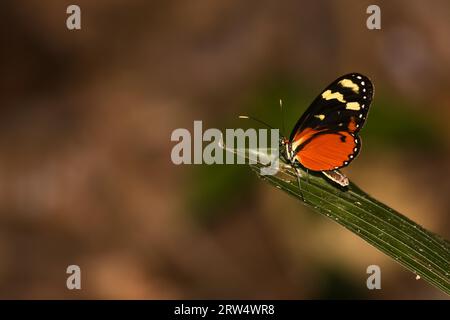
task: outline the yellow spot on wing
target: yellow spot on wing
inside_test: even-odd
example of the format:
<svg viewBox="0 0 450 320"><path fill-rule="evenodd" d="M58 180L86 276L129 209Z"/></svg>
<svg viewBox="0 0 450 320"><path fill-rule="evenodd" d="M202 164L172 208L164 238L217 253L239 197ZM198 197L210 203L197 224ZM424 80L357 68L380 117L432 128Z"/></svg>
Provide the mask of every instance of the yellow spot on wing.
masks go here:
<svg viewBox="0 0 450 320"><path fill-rule="evenodd" d="M326 100L336 99L337 100L343 103L345 103L344 97L341 93L337 92L334 92L334 93L330 90L325 90L327 91L323 92L321 96Z"/></svg>
<svg viewBox="0 0 450 320"><path fill-rule="evenodd" d="M348 79L344 79L340 81L339 82L339 83L342 87L349 88L356 93L359 93L359 86L355 83L352 81Z"/></svg>
<svg viewBox="0 0 450 320"><path fill-rule="evenodd" d="M322 121L325 117L325 115L321 114L319 115L317 115L313 116L321 120Z"/></svg>
<svg viewBox="0 0 450 320"><path fill-rule="evenodd" d="M360 104L357 102L350 102L346 104L346 109L352 110L356 110L356 111L360 110Z"/></svg>

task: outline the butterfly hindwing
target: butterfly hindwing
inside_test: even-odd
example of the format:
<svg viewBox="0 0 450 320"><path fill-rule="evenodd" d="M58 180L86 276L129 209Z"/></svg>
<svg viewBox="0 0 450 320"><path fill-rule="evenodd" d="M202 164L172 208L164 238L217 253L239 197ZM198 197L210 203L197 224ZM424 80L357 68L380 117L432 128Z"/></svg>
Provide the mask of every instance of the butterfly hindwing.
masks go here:
<svg viewBox="0 0 450 320"><path fill-rule="evenodd" d="M360 151L360 140L357 134L364 124L373 95L373 85L367 77L357 73L352 73L338 78L325 89L313 102L296 124L290 136L290 142L294 157L298 162L307 168L316 171L333 170L348 165Z"/></svg>
<svg viewBox="0 0 450 320"><path fill-rule="evenodd" d="M294 155L294 159L307 168L314 171L326 171L333 170L347 166L357 155L360 150L360 139L355 134L344 131L325 131L314 135L310 138L298 148Z"/></svg>

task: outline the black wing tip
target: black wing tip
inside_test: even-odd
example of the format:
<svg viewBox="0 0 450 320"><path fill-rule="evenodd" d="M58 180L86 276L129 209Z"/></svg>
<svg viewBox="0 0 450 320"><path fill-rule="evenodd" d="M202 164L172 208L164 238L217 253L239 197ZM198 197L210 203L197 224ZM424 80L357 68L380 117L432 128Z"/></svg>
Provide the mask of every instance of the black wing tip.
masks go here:
<svg viewBox="0 0 450 320"><path fill-rule="evenodd" d="M348 77L349 78L355 78L359 80L367 80L371 81L370 78L366 75L362 73L358 72L351 72L346 74L341 77L342 78Z"/></svg>
<svg viewBox="0 0 450 320"><path fill-rule="evenodd" d="M361 73L357 72L351 72L353 73L349 73L339 78L339 79L350 78L356 79L356 80L365 82L365 86L366 88L372 96L374 93L374 89L375 89L372 81L369 77Z"/></svg>

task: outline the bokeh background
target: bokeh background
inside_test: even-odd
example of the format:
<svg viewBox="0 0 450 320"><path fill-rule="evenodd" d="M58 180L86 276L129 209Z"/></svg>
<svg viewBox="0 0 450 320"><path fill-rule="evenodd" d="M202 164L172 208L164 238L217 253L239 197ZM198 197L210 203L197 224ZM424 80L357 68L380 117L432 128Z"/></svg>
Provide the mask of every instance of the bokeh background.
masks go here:
<svg viewBox="0 0 450 320"><path fill-rule="evenodd" d="M448 298L342 227L304 207L301 203L258 179L246 166L172 165L170 133L177 128L193 129L193 120L203 120L204 128L236 128L250 125L235 118L240 114L251 114L276 126L281 124L278 99L284 99L287 127L291 128L315 96L330 82L342 74L355 71L369 75L376 87L374 102L362 135L363 147L361 154L345 172L362 189L432 231L450 239L450 37L450 4L447 0L421 1L300 1L232 0L210 1L105 1L22 0L1 2L0 106L0 298L88 298L163 299L192 298L312 299L341 298L387 299ZM66 27L66 6L77 3L82 9L82 31L69 31ZM82 267L82 291L69 291L66 287L66 267L72 263ZM381 6L382 30L366 29L366 9L371 3ZM368 291L366 268L373 263L382 269L382 290Z"/></svg>

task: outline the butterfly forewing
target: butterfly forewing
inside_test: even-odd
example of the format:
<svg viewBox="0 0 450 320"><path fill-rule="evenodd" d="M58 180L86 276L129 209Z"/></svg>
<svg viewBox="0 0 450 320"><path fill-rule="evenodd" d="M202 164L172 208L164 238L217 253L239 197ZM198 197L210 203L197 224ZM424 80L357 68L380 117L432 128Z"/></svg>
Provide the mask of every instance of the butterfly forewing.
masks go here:
<svg viewBox="0 0 450 320"><path fill-rule="evenodd" d="M373 95L373 85L367 77L357 73L351 73L337 79L332 83L317 97L298 121L290 136L290 142L295 160L307 168L316 171L332 170L348 165L360 151L360 140L357 134L365 122Z"/></svg>
<svg viewBox="0 0 450 320"><path fill-rule="evenodd" d="M291 134L290 139L292 141L295 135L306 128L321 128L341 130L354 119L355 127L351 132L358 132L361 128L365 121L373 95L373 86L370 80L366 76L356 73L352 73L341 77L337 79L318 95L296 124Z"/></svg>

